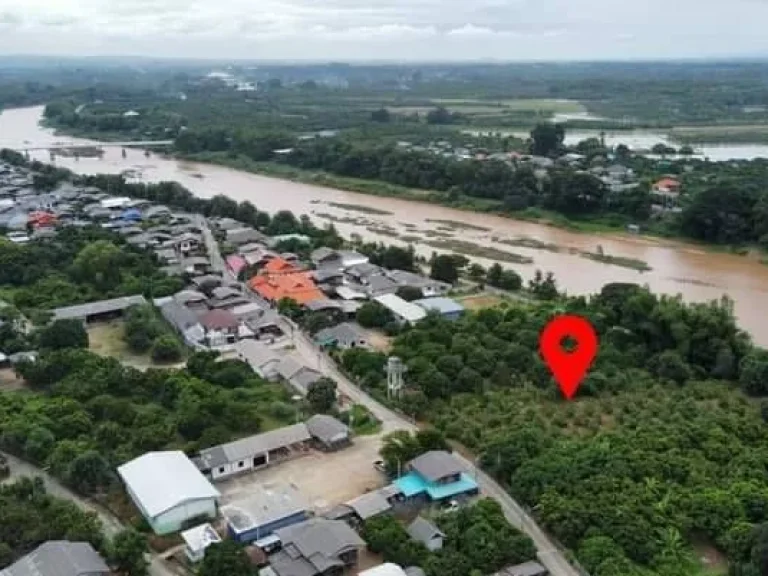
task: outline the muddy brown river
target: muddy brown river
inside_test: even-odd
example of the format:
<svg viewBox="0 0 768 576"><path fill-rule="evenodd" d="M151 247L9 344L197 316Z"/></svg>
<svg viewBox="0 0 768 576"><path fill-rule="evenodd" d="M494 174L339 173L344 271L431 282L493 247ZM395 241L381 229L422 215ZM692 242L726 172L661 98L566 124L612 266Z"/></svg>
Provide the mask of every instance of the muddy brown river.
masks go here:
<svg viewBox="0 0 768 576"><path fill-rule="evenodd" d="M532 258L531 264L502 263L515 269L527 280L539 269L555 273L559 286L570 294L593 294L608 282L634 282L648 285L653 291L674 294L680 293L687 301L708 301L728 294L735 302L735 311L741 327L750 332L757 343L768 347L768 323L762 315L762 306L768 299L768 266L748 257L712 252L688 244L625 234L583 234L502 217L456 210L428 204L352 193L251 174L227 168L144 155L143 151L128 149L124 159L120 148L106 148L103 158L56 158L56 164L82 174L131 172L135 179L146 182L177 181L201 197L224 194L238 200L249 200L259 209L271 212L283 210L309 214L316 223L332 221L343 235L358 234L365 239L397 244L413 243L418 252L427 255L434 251L446 251L446 243L465 242L457 251L476 251L480 246ZM42 107L10 109L0 114L0 147L27 148L63 143L90 144L94 141L56 135L39 125ZM641 260L651 267L650 271L642 272L585 258L580 252L596 252L600 249L607 255ZM30 153L33 158L50 162L48 150L38 150ZM472 257L486 266L494 261L488 258ZM519 246L521 238L528 246Z"/></svg>

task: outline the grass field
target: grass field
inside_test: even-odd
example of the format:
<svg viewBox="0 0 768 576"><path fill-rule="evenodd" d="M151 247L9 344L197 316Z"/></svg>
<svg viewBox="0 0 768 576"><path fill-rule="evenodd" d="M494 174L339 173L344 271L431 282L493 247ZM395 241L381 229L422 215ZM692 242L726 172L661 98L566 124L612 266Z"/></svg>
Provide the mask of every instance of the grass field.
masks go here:
<svg viewBox="0 0 768 576"><path fill-rule="evenodd" d="M487 109L484 111L499 111L505 109L512 111L543 111L555 113L575 113L586 112L586 108L580 103L576 101L553 99L515 99L496 101L459 99L435 99L434 102L439 103L447 107L455 108L459 109L465 107L479 106Z"/></svg>
<svg viewBox="0 0 768 576"><path fill-rule="evenodd" d="M470 310L475 310L492 307L508 301L507 299L500 295L489 294L483 293L485 294L478 294L454 298L466 308Z"/></svg>
<svg viewBox="0 0 768 576"><path fill-rule="evenodd" d="M124 340L124 324L122 320L114 320L112 321L95 323L88 326L89 349L93 352L102 356L115 358L126 364L139 369L145 369L149 367L168 367L168 364L159 364L153 361L148 354L137 354L131 351Z"/></svg>

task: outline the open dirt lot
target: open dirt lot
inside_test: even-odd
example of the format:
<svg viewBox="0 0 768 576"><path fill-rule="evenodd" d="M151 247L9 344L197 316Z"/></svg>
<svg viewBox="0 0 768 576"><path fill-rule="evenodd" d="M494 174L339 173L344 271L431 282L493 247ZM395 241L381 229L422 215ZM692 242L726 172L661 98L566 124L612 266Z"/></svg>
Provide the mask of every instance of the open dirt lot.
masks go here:
<svg viewBox="0 0 768 576"><path fill-rule="evenodd" d="M8 391L15 390L20 390L25 388L24 380L17 377L15 371L10 368L0 369L0 390Z"/></svg>
<svg viewBox="0 0 768 576"><path fill-rule="evenodd" d="M225 505L233 501L247 497L251 488L261 483L280 482L295 485L307 500L310 506L315 512L320 513L373 489L383 486L386 482L382 475L374 469L373 462L379 458L378 451L380 446L381 436L356 437L352 446L334 453L310 452L308 455L215 484L222 494L221 504Z"/></svg>

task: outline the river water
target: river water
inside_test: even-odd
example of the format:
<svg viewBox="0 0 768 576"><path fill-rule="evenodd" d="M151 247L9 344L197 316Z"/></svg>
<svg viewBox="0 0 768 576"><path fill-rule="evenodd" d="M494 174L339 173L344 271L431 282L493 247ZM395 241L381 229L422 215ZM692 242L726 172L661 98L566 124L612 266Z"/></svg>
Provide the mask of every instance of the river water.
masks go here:
<svg viewBox="0 0 768 576"><path fill-rule="evenodd" d="M768 266L748 257L710 252L685 243L647 238L625 234L582 234L537 224L490 215L456 210L429 204L358 194L266 177L217 166L166 159L153 155L147 159L142 151L128 149L124 159L120 148L106 148L103 158L56 158L56 164L82 174L134 172L136 179L147 182L176 181L202 197L224 194L238 200L249 200L259 209L271 212L282 210L308 214L318 223L328 222L330 217L343 235L355 233L366 239L395 244L413 243L420 254L429 255L435 248L424 243L437 240L460 240L533 258L533 264L504 264L515 269L528 281L537 269L555 272L559 286L570 294L587 294L597 292L608 282L634 282L648 285L653 291L672 294L681 293L687 301L709 301L728 293L734 300L739 325L750 333L758 344L768 347L768 325L760 311L768 299ZM42 107L7 110L0 114L0 147L22 148L63 142L88 143L92 141L56 135L39 125ZM605 254L640 259L653 269L643 273L630 269L589 260L578 254L578 250L595 252L601 246ZM558 252L507 245L493 239L515 239L521 237L559 246ZM49 152L42 150L31 152L32 158L50 162ZM493 262L484 258L473 258L486 266Z"/></svg>

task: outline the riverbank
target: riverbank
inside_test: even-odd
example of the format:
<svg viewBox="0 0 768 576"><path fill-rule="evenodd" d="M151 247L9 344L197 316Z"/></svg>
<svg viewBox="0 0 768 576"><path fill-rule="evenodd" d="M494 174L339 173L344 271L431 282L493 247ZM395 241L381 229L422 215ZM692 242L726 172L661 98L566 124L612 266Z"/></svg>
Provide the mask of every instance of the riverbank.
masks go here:
<svg viewBox="0 0 768 576"><path fill-rule="evenodd" d="M326 187L351 192L432 204L459 210L491 214L514 220L519 220L580 233L606 235L639 236L626 230L632 221L619 215L607 215L585 220L576 220L557 213L537 208L529 208L522 211L512 212L505 210L501 202L462 195L452 198L441 192L409 188L379 181L338 176L320 171L309 171L274 162L256 162L242 155L234 157L225 153L206 152L194 154L175 154L168 157L195 162L213 164L252 173L299 183ZM761 247L722 245L705 243L676 234L658 223L642 224L640 236L659 241L668 241L676 245L683 244L712 252L754 256L757 261L764 262L768 255Z"/></svg>

